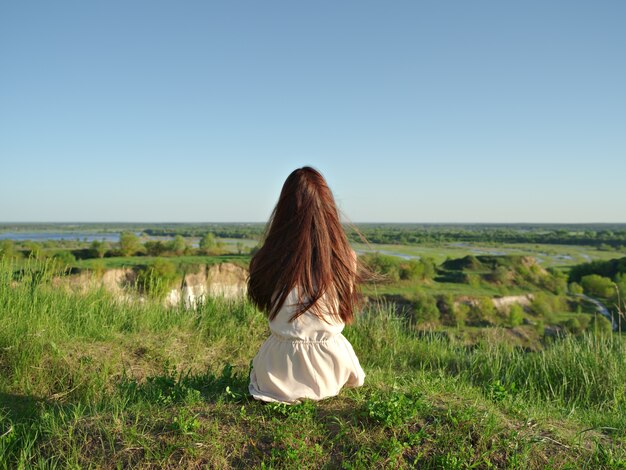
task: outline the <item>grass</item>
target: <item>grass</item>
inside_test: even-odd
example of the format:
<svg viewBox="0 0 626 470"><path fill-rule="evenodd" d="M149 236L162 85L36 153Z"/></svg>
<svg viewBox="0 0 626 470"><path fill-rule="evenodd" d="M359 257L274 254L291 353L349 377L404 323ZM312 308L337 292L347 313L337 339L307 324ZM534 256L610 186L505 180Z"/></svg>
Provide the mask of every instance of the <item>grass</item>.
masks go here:
<svg viewBox="0 0 626 470"><path fill-rule="evenodd" d="M94 290L79 296L50 288L45 267L31 262L22 281L13 281L13 265L0 263L0 468L130 467L319 468L626 468L626 343L619 335L567 337L548 343L543 350L529 354L499 339L495 328L493 337L470 347L450 336L418 332L396 315L392 304L376 304L360 315L356 324L345 330L367 374L365 387L345 390L336 398L290 406L256 402L247 395L249 363L268 333L267 320L247 302L210 299L195 310L169 309L155 302L120 303L104 291Z"/></svg>

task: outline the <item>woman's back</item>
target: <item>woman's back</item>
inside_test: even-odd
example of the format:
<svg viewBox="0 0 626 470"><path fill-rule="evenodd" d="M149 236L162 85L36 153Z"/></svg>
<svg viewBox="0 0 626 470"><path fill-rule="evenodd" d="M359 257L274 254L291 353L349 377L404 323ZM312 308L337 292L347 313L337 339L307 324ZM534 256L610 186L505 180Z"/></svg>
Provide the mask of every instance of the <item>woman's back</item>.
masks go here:
<svg viewBox="0 0 626 470"><path fill-rule="evenodd" d="M263 344L254 359L250 379L249 391L254 398L272 402L295 403L304 398L317 400L337 395L343 386L356 387L363 384L365 375L350 343L341 333L345 325L341 319L331 316L324 295L318 302L317 315L308 310L292 320L292 316L299 306L297 289L293 289L277 314L269 323L272 334Z"/></svg>
<svg viewBox="0 0 626 470"><path fill-rule="evenodd" d="M328 339L335 335L339 334L343 331L345 324L341 319L331 315L328 303L328 296L323 296L316 305L318 314L307 311L293 320L290 320L299 307L298 298L298 289L294 287L289 294L285 302L274 318L268 323L273 334L286 339L309 341L318 341Z"/></svg>

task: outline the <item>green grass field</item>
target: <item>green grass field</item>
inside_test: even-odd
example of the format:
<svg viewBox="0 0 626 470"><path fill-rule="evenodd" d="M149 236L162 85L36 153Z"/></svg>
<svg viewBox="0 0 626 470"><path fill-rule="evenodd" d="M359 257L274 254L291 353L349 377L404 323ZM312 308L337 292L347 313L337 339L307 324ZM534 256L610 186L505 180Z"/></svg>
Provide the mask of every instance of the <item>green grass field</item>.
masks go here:
<svg viewBox="0 0 626 470"><path fill-rule="evenodd" d="M99 289L79 296L50 288L45 273L13 282L13 265L0 263L0 468L193 468L205 466L216 468L607 468L626 468L626 344L620 336L567 336L532 354L510 346L505 329L491 328L489 337L469 347L449 336L419 332L396 316L392 305L372 304L346 332L367 374L365 387L344 391L335 398L288 407L258 403L247 395L249 363L268 333L267 320L248 303L211 299L194 310L168 309L156 302L121 303Z"/></svg>

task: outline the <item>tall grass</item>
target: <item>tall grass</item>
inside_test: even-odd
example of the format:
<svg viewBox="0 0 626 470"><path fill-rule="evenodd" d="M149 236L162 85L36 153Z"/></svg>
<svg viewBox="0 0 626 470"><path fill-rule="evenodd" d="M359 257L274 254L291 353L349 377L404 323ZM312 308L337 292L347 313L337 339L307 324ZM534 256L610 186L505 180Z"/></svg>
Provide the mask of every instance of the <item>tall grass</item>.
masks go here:
<svg viewBox="0 0 626 470"><path fill-rule="evenodd" d="M476 408L449 403L447 411L438 411L421 395L438 396L444 383L461 402L470 396L505 413L512 402L523 410L544 406L547 414L560 410L552 419L586 420L585 426L611 429L620 436L626 435L626 342L618 335L567 336L547 344L540 352L525 352L503 341L484 341L468 347L436 332L419 333L397 314L394 304L372 304L345 331L368 375L365 388L343 393L340 399L302 408L263 407L246 397L248 365L268 331L266 318L247 302L208 299L195 309L169 308L156 301L120 301L102 289L70 294L52 281L59 267L33 260L21 266L0 260L0 459L7 467L106 466L109 458L124 466L160 465L176 467L168 459L178 451L190 465L246 466L268 461L276 466L316 466L322 462L353 462L356 467L398 465L424 462L423 467L439 468L458 461L460 449L484 449L463 458L475 465L486 460L507 466L540 461L532 440L525 440L523 431L500 434L506 426L495 413L486 421L476 418ZM600 444L600 449L583 455L607 469L626 455ZM577 462L583 449L554 462ZM525 452L523 458L508 448L510 439ZM257 451L247 451L248 439L254 439ZM205 439L194 449L201 433ZM276 440L281 435L291 446ZM493 440L505 440L493 447ZM345 413L340 409L348 399Z"/></svg>
<svg viewBox="0 0 626 470"><path fill-rule="evenodd" d="M415 333L395 312L395 306L388 304L377 304L363 315L355 328L345 333L357 349L365 352L365 359L370 367L391 369L399 373L414 370L430 372L444 372L458 377L487 391L496 383L527 400L542 400L566 407L592 407L598 410L626 411L626 341L618 335L586 334L579 336L567 335L551 341L539 352L528 352L513 346L504 339L500 341L481 341L471 346L457 344L446 335L437 332Z"/></svg>

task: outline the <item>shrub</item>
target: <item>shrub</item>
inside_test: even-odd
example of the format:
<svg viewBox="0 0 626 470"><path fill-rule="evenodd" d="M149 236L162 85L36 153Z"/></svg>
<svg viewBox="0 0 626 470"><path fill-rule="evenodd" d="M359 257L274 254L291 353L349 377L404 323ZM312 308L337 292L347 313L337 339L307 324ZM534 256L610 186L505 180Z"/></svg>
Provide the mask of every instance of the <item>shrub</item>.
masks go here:
<svg viewBox="0 0 626 470"><path fill-rule="evenodd" d="M515 327L520 325L523 323L524 315L524 311L522 306L518 304L513 304L509 307L508 316L508 322L511 327Z"/></svg>
<svg viewBox="0 0 626 470"><path fill-rule="evenodd" d="M146 251L149 256L160 256L167 251L167 247L162 241L158 240L159 241L148 241L144 243L144 247Z"/></svg>
<svg viewBox="0 0 626 470"><path fill-rule="evenodd" d="M29 258L35 258L33 259L41 260L45 258L45 254L41 244L36 242L28 242L24 244L26 248Z"/></svg>
<svg viewBox="0 0 626 470"><path fill-rule="evenodd" d="M581 334L583 330L582 326L580 322L577 318L571 318L567 320L562 324L566 329L566 330L572 334L577 335Z"/></svg>
<svg viewBox="0 0 626 470"><path fill-rule="evenodd" d="M456 326L461 327L465 326L466 321L470 310L470 307L466 304L462 303L458 303L453 306L452 313Z"/></svg>
<svg viewBox="0 0 626 470"><path fill-rule="evenodd" d="M561 271L557 269L553 268L549 268L548 271L549 274L541 278L539 284L546 289L558 295L566 294L567 290L567 275Z"/></svg>
<svg viewBox="0 0 626 470"><path fill-rule="evenodd" d="M437 322L440 318L440 314L435 297L421 291L417 291L414 295L412 319L415 322Z"/></svg>
<svg viewBox="0 0 626 470"><path fill-rule="evenodd" d="M201 239L199 243L199 247L200 251L206 254L212 253L217 247L217 243L214 234L208 231Z"/></svg>
<svg viewBox="0 0 626 470"><path fill-rule="evenodd" d="M441 320L444 324L452 326L456 324L454 320L453 314L454 304L454 297L448 293L438 295L437 300L437 307L440 312L441 316Z"/></svg>
<svg viewBox="0 0 626 470"><path fill-rule="evenodd" d="M495 316L496 310L492 300L490 297L482 296L477 299L475 303L470 306L468 318L470 324L481 326L487 325L491 325L495 323Z"/></svg>
<svg viewBox="0 0 626 470"><path fill-rule="evenodd" d="M139 272L137 278L137 286L143 291L155 297L163 297L171 287L177 276L175 265L171 262L163 259L157 258L153 264L143 267Z"/></svg>
<svg viewBox="0 0 626 470"><path fill-rule="evenodd" d="M168 243L168 249L177 255L181 255L184 254L187 248L187 244L184 238L180 235L176 235L173 240Z"/></svg>
<svg viewBox="0 0 626 470"><path fill-rule="evenodd" d="M394 282L400 280L400 259L396 257L375 253L363 255L361 258L362 262L372 271L377 274L385 276L390 281Z"/></svg>
<svg viewBox="0 0 626 470"><path fill-rule="evenodd" d="M506 267L502 266L497 266L489 273L485 275L485 280L495 283L499 284L503 284L507 282L509 278L509 271Z"/></svg>
<svg viewBox="0 0 626 470"><path fill-rule="evenodd" d="M553 311L551 303L547 296L544 293L540 292L535 294L530 306L530 310L532 314L538 317L548 317L552 315Z"/></svg>
<svg viewBox="0 0 626 470"><path fill-rule="evenodd" d="M98 240L93 240L90 246L90 256L93 258L103 258L109 249L109 245L107 242Z"/></svg>
<svg viewBox="0 0 626 470"><path fill-rule="evenodd" d="M537 321L535 325L536 332L541 336L543 336L545 332L545 325L544 321L540 319L540 320Z"/></svg>
<svg viewBox="0 0 626 470"><path fill-rule="evenodd" d="M595 274L591 274L582 277L581 284L585 293L592 296L596 296L606 298L610 298L614 295L615 289L612 280L608 278Z"/></svg>
<svg viewBox="0 0 626 470"><path fill-rule="evenodd" d="M53 255L53 258L62 265L66 265L65 266L74 264L76 261L76 259L73 254L68 251L59 251Z"/></svg>
<svg viewBox="0 0 626 470"><path fill-rule="evenodd" d="M135 233L129 231L125 231L120 234L119 246L119 250L122 256L131 256L141 250L142 246L139 239Z"/></svg>
<svg viewBox="0 0 626 470"><path fill-rule="evenodd" d="M11 240L1 240L0 243L0 258L11 258L15 257L16 253L17 253L15 249L14 242Z"/></svg>
<svg viewBox="0 0 626 470"><path fill-rule="evenodd" d="M581 285L575 282L571 282L568 286L568 291L572 294L581 294L583 293L583 289Z"/></svg>
<svg viewBox="0 0 626 470"><path fill-rule="evenodd" d="M589 327L589 331L595 334L600 335L606 335L612 333L612 324L607 318L600 314L594 314L590 322Z"/></svg>
<svg viewBox="0 0 626 470"><path fill-rule="evenodd" d="M476 287L480 286L480 277L478 274L470 273L465 273L465 277L464 281L472 287Z"/></svg>

